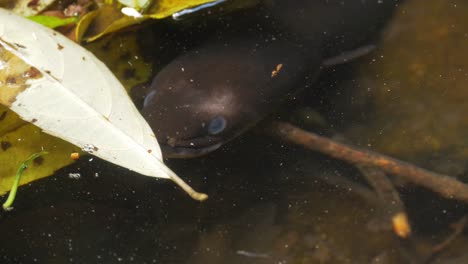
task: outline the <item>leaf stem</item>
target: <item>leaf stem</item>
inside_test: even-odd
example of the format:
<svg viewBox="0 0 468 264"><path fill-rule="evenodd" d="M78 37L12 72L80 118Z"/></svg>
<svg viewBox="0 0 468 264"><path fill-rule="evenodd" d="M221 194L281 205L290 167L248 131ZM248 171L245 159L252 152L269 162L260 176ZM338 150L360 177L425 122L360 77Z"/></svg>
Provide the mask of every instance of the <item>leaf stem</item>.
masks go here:
<svg viewBox="0 0 468 264"><path fill-rule="evenodd" d="M184 190L190 197L194 199L199 201L203 201L207 199L208 195L204 193L201 193L196 191L183 180L174 172L169 168L163 164L162 168L163 168L171 180Z"/></svg>
<svg viewBox="0 0 468 264"><path fill-rule="evenodd" d="M3 205L3 210L8 211L12 209L11 205L13 204L17 191L20 181L22 175L25 169L29 166L30 162L39 157L43 155L48 154L48 152L44 151L41 152L32 154L28 159L21 164L17 171L16 176L7 199Z"/></svg>

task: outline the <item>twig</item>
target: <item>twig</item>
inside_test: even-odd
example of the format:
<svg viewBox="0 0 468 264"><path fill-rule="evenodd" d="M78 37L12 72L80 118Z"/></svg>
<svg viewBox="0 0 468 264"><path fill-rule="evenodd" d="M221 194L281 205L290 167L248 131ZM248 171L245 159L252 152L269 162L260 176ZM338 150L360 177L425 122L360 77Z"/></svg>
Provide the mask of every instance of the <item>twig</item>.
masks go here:
<svg viewBox="0 0 468 264"><path fill-rule="evenodd" d="M359 168L363 175L376 192L378 196L385 204L389 205L389 214L393 215L398 212L404 211L404 207L403 203L400 198L398 193L393 184L384 172L378 168L365 166L360 166Z"/></svg>
<svg viewBox="0 0 468 264"><path fill-rule="evenodd" d="M382 206L382 201L378 197L375 192L370 189L370 188L360 184L347 178L343 176L330 173L324 174L322 173L315 175L319 180L324 182L324 183L334 187L343 189L347 191L352 191L352 193L357 195L368 203L378 207Z"/></svg>
<svg viewBox="0 0 468 264"><path fill-rule="evenodd" d="M465 228L466 228L468 217L464 216L456 222L451 225L453 230L453 232L443 241L432 248L430 255L424 263L428 263L435 259L436 256L438 255L450 245L454 240L460 236Z"/></svg>
<svg viewBox="0 0 468 264"><path fill-rule="evenodd" d="M452 177L445 175L436 173L420 168L408 163L380 154L366 150L363 150L333 141L329 139L304 130L284 122L273 122L269 128L269 131L283 140L300 145L307 148L356 165L365 166L375 166L390 174L397 175L409 181L433 191L448 199L456 199L461 201L468 202L468 185L461 182Z"/></svg>
<svg viewBox="0 0 468 264"><path fill-rule="evenodd" d="M409 237L411 233L411 227L403 204L397 192L392 183L381 170L374 168L367 168L361 170L367 180L374 189L372 190L346 178L338 175L334 175L327 174L325 175L317 174L318 178L325 183L337 188L341 188L352 191L355 194L362 198L367 202L377 207L379 211L383 214L384 219L383 223L378 225L378 227L392 228L396 235L405 239Z"/></svg>
<svg viewBox="0 0 468 264"><path fill-rule="evenodd" d="M18 169L16 174L15 179L10 190L10 192L7 199L2 206L5 211L9 211L12 210L12 205L15 199L18 187L19 187L20 180L23 173L27 168L32 161L40 156L48 154L48 152L43 151L41 152L32 154L27 160L22 163Z"/></svg>
<svg viewBox="0 0 468 264"><path fill-rule="evenodd" d="M385 213L385 216L388 217L393 226L394 233L402 238L408 238L411 232L411 229L405 209L404 205L400 198L399 194L390 180L384 172L380 168L365 166L358 166L363 175L375 191L381 201L384 208L382 208Z"/></svg>

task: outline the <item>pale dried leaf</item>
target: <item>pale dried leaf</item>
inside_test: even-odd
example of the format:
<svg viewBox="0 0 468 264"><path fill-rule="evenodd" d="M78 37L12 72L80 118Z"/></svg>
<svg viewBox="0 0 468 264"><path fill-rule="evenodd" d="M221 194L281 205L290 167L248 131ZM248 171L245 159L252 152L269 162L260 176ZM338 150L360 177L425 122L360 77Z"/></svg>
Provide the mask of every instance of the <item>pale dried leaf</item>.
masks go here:
<svg viewBox="0 0 468 264"><path fill-rule="evenodd" d="M9 85L8 76L0 76L3 86L0 92L0 101L14 111L24 120L33 122L45 132L63 139L100 158L148 176L172 179L196 199L206 199L206 195L197 193L187 185L163 164L160 149L155 136L146 122L141 116L129 98L124 88L104 64L83 48L54 31L4 10L0 9L0 41L3 57L14 58L17 72L8 72L16 77L23 75L24 79L16 78L14 85ZM18 63L18 58L23 61Z"/></svg>

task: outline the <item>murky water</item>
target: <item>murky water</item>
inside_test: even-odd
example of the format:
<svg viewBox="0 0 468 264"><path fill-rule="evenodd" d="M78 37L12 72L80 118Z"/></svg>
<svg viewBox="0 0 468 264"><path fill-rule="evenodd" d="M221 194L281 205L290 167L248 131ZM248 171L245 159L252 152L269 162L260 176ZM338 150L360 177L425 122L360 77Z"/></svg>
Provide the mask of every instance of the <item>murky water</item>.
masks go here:
<svg viewBox="0 0 468 264"><path fill-rule="evenodd" d="M260 263L468 263L466 231L462 231L436 255L433 248L454 232L451 226L468 212L465 204L442 199L433 193L414 186L406 186L399 189L413 228L412 238L406 240L397 238L386 218L385 209L375 202L377 196L368 186L357 168L316 153L283 143L266 135L260 123L256 128L226 144L218 150L201 158L169 160L167 164L192 185L210 195L209 201L199 203L192 200L171 183L140 176L96 159L85 158L50 177L21 188L13 211L0 215L0 263ZM467 5L464 1L424 0L408 0L397 7L395 15L386 28L376 51L351 63L325 70L312 89L306 90L299 107L288 105L278 114L284 119L293 121L332 137L346 139L348 143L377 150L437 171L464 178L466 167L464 97L468 71L468 22L466 18ZM80 179L71 178L68 173L81 173Z"/></svg>

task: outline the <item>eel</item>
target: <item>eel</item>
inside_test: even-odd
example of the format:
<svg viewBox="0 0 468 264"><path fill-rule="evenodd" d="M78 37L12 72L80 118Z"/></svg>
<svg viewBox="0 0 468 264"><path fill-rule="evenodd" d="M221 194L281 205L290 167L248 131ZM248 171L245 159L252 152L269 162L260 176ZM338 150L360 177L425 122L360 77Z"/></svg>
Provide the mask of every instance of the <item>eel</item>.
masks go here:
<svg viewBox="0 0 468 264"><path fill-rule="evenodd" d="M336 56L340 57L345 50L359 49L373 36L389 15L397 0L381 0L353 1L345 3L333 0L301 1L267 0L262 5L260 16L265 20L256 24L253 30L246 27L244 35L240 29L233 34L216 34L216 37L188 50L174 59L156 74L145 94L141 112L156 134L165 157L170 158L196 157L212 152L228 141L236 137L276 110L285 102L301 91L306 82L313 82L319 74L325 62L336 61L327 57Z"/></svg>

